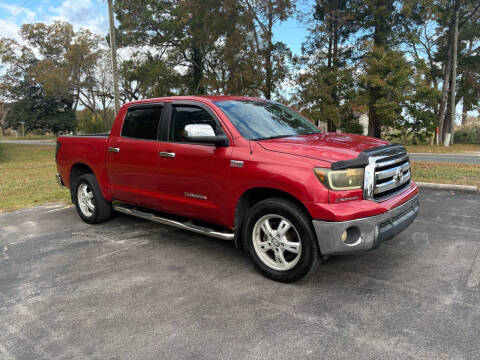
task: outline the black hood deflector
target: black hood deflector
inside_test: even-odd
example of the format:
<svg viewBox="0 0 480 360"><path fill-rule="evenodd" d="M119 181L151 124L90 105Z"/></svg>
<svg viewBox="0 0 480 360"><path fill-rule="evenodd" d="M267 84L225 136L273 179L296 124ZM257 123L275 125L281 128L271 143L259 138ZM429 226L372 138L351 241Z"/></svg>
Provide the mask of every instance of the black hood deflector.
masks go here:
<svg viewBox="0 0 480 360"><path fill-rule="evenodd" d="M369 163L369 157L373 156L380 155L380 154L385 156L392 155L406 154L407 152L403 146L399 144L390 144L361 151L357 157L357 158L335 162L331 164L331 170L341 170L349 168L361 168L367 166Z"/></svg>

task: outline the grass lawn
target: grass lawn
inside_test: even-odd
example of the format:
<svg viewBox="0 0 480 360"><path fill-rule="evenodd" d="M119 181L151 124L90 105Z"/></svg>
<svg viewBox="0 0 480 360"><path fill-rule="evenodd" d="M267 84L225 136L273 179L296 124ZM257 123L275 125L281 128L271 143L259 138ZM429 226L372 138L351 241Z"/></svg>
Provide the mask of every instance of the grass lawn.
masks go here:
<svg viewBox="0 0 480 360"><path fill-rule="evenodd" d="M55 140L56 138L55 136L51 135L40 135L26 134L24 137L20 136L19 137L11 136L0 136L0 140Z"/></svg>
<svg viewBox="0 0 480 360"><path fill-rule="evenodd" d="M462 154L460 153L471 154L480 154L480 145L466 144L456 144L448 147L442 146L420 145L407 145L405 146L408 152L413 153L455 153Z"/></svg>
<svg viewBox="0 0 480 360"><path fill-rule="evenodd" d="M480 165L431 162L411 162L412 170L412 176L414 181L425 182L449 184L472 185L480 187Z"/></svg>
<svg viewBox="0 0 480 360"><path fill-rule="evenodd" d="M55 179L56 167L54 156L55 152L55 146L43 146L8 144L0 144L0 212L4 212L37 205L48 202L69 202L69 194L67 190L58 186Z"/></svg>

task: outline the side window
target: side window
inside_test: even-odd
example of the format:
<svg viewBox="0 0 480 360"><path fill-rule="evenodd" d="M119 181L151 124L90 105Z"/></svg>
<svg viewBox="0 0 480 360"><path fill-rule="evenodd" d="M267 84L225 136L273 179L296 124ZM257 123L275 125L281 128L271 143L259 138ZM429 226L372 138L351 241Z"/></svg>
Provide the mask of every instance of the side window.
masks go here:
<svg viewBox="0 0 480 360"><path fill-rule="evenodd" d="M125 137L148 140L156 140L159 126L162 109L159 105L155 107L147 108L140 108L128 110L128 111L125 117L122 129L121 136Z"/></svg>
<svg viewBox="0 0 480 360"><path fill-rule="evenodd" d="M185 131L185 126L192 124L202 124L211 126L216 135L224 135L224 132L221 126L216 119L211 116L206 110L195 106L174 106L172 110L172 124L170 132L170 137L173 142L188 142Z"/></svg>

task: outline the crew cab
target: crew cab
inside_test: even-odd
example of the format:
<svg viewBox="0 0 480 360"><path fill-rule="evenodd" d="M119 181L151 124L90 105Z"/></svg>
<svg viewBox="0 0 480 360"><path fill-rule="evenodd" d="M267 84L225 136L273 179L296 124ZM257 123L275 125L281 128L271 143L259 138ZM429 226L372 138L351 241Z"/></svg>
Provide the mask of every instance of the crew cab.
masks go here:
<svg viewBox="0 0 480 360"><path fill-rule="evenodd" d="M358 253L376 248L402 231L413 222L419 211L418 186L412 181L408 154L402 146L359 135L322 132L298 112L277 102L254 98L231 96L190 96L149 99L127 103L119 110L110 133L80 136L62 136L58 138L56 156L59 184L68 187L79 215L85 222L93 224L105 221L116 212L132 215L225 240L232 240L236 247L245 249L256 268L265 276L283 282L297 281L311 271L319 261L334 255Z"/></svg>

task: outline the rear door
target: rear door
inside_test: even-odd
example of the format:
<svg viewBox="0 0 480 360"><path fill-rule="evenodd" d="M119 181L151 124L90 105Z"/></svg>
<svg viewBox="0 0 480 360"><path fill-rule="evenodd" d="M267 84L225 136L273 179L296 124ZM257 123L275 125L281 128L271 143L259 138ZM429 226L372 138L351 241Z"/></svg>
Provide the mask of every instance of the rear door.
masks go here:
<svg viewBox="0 0 480 360"><path fill-rule="evenodd" d="M213 145L191 143L184 135L186 126L190 124L206 124L211 125L217 135L226 135L226 131L211 109L203 104L192 102L175 102L167 106L170 120L167 142L162 142L160 147L161 161L160 167L165 175L163 179L169 190L169 197L165 199L171 211L186 216L226 225L228 217L225 205L231 203L229 188L230 161L231 147L217 147Z"/></svg>
<svg viewBox="0 0 480 360"><path fill-rule="evenodd" d="M146 104L134 105L128 108L123 124L120 135L111 137L107 149L107 172L111 186L113 198L119 200L148 207L157 207L160 198L158 185L164 175L159 168L160 161L159 154L160 141L162 130L162 123L167 124L167 119L162 118L164 103Z"/></svg>

